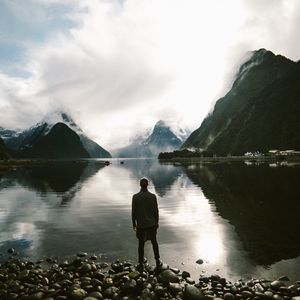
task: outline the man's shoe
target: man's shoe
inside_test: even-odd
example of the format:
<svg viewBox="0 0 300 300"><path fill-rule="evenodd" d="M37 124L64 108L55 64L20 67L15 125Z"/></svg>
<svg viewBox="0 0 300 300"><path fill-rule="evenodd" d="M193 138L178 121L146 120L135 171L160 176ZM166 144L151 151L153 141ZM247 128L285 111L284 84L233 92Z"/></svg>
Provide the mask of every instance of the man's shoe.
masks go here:
<svg viewBox="0 0 300 300"><path fill-rule="evenodd" d="M156 268L158 268L162 267L163 264L161 260L160 259L156 259Z"/></svg>
<svg viewBox="0 0 300 300"><path fill-rule="evenodd" d="M140 273L144 271L144 264L143 263L139 263L136 268L136 270L140 272Z"/></svg>

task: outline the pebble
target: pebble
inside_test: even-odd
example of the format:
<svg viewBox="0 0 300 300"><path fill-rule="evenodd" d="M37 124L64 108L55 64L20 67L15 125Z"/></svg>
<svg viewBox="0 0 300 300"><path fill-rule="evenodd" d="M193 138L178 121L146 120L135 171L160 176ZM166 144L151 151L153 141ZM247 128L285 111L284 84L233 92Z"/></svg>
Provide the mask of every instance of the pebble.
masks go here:
<svg viewBox="0 0 300 300"><path fill-rule="evenodd" d="M195 262L198 264L203 264L204 263L203 259L199 259Z"/></svg>
<svg viewBox="0 0 300 300"><path fill-rule="evenodd" d="M118 260L112 263L103 268L104 264L94 262L88 258L77 257L71 264L57 264L55 259L49 258L49 264L34 263L29 261L24 262L14 257L0 264L0 299L7 300L21 299L25 300L99 300L103 299L122 300L132 300L136 299L143 300L216 300L220 299L231 300L258 300L262 299L279 300L300 300L300 283L289 283L288 276L283 276L274 281L251 279L247 281L238 280L234 284L216 274L209 276L201 275L198 282L190 278L190 272L184 271L180 274L179 269L171 268L164 263L163 268L156 269L150 264L145 265L145 269L140 273L132 263Z"/></svg>

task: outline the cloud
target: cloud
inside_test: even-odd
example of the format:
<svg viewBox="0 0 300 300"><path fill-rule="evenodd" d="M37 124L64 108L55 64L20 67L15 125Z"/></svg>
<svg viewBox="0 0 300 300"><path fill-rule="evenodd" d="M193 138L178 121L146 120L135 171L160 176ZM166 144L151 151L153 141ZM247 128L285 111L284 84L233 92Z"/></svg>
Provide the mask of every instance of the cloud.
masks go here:
<svg viewBox="0 0 300 300"><path fill-rule="evenodd" d="M213 103L229 89L237 67L247 51L264 47L298 61L299 45L297 31L300 21L299 2L291 0L282 0L275 3L269 0L219 1L178 0L152 1L143 0L111 1L82 0L70 1L60 1L30 0L30 6L39 17L31 19L19 12L26 7L18 2L17 7L10 7L12 14L19 20L12 37L8 32L3 32L1 41L18 37L23 46L23 57L18 67L26 76L13 75L0 65L0 109L7 111L1 118L1 125L13 127L29 126L40 119L51 110L63 109L68 111L85 131L101 144L109 149L122 146L139 131L152 127L158 119L167 119L191 129L197 128L210 109ZM25 26L22 30L29 33L23 41L19 34L21 23ZM34 27L42 38L31 37Z"/></svg>

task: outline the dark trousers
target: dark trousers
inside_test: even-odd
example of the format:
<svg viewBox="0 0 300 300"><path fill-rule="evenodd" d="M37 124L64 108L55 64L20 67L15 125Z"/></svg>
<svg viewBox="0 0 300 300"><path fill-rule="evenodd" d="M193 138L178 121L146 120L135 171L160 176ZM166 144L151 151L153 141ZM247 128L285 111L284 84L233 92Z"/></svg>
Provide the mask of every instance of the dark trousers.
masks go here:
<svg viewBox="0 0 300 300"><path fill-rule="evenodd" d="M143 263L144 259L144 247L145 243L144 239L139 239L138 251L139 257L139 263ZM155 259L158 260L160 257L159 253L159 249L156 237L154 238L152 238L151 241L153 249Z"/></svg>
<svg viewBox="0 0 300 300"><path fill-rule="evenodd" d="M158 260L160 257L159 253L159 249L156 237L157 230L157 226L155 226L153 227L144 229L142 228L137 228L136 236L137 236L139 242L138 249L139 259L139 263L143 263L144 259L144 246L146 241L149 240L151 241L153 249L155 259Z"/></svg>

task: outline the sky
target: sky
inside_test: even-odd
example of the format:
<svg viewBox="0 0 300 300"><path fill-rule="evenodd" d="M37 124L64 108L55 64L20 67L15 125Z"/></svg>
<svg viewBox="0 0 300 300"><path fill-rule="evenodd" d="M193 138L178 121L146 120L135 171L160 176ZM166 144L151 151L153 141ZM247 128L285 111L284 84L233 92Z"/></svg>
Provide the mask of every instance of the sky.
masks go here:
<svg viewBox="0 0 300 300"><path fill-rule="evenodd" d="M164 120L172 126L195 130L212 109L215 102L229 91L240 64L248 58L250 51L265 48L296 61L300 58L300 42L298 30L300 26L300 1L295 0L110 0L0 0L0 126L7 128L26 128L40 121L45 115L54 111L64 111L70 114L84 132L108 150L124 146L134 137L153 127L158 120Z"/></svg>

